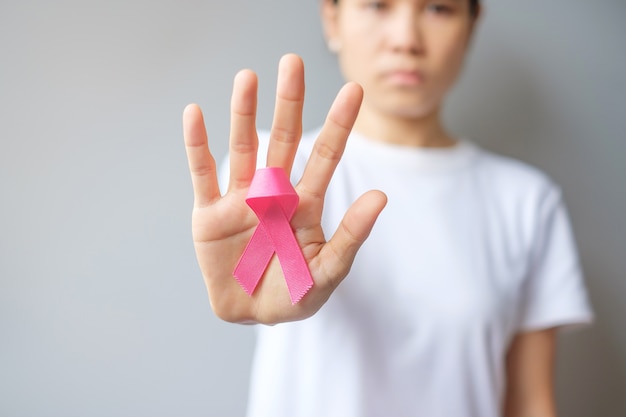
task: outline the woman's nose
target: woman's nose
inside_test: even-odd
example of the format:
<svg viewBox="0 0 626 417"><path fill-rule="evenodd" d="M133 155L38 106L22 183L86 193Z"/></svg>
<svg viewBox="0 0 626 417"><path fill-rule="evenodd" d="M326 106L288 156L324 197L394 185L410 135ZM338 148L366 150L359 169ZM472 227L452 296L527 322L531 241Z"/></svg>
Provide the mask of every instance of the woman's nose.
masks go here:
<svg viewBox="0 0 626 417"><path fill-rule="evenodd" d="M394 51L415 54L423 53L423 42L418 12L413 10L398 10L389 22L388 33L388 40L389 44Z"/></svg>

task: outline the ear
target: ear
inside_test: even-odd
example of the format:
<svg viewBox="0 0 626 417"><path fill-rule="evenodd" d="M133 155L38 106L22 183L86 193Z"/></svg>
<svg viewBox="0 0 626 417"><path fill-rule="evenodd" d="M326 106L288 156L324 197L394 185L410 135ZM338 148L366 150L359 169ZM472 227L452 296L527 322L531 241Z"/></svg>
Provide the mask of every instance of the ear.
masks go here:
<svg viewBox="0 0 626 417"><path fill-rule="evenodd" d="M321 9L320 11L324 34L326 42L330 45L338 42L338 33L337 29L338 9L339 6L332 1L334 0L321 0Z"/></svg>
<svg viewBox="0 0 626 417"><path fill-rule="evenodd" d="M472 36L474 31L475 33L475 28L480 20L481 21L482 21L482 17L484 13L484 9L483 2L479 2L477 5L475 16L473 16L471 31L472 29Z"/></svg>
<svg viewBox="0 0 626 417"><path fill-rule="evenodd" d="M472 22L470 27L470 31L468 39L468 44L471 44L473 41L474 36L475 38L476 27L479 23L479 21L482 21L482 17L484 13L484 9L483 2L479 2L478 5L475 16L472 17Z"/></svg>

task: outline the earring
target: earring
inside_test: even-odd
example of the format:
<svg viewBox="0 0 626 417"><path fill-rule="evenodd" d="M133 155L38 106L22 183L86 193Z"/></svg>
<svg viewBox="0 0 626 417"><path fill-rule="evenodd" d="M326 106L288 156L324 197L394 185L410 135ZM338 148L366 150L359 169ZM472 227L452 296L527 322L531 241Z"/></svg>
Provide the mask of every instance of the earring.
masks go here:
<svg viewBox="0 0 626 417"><path fill-rule="evenodd" d="M341 47L341 45L339 41L335 39L329 39L327 43L328 50L332 53L336 54L337 53L340 51Z"/></svg>

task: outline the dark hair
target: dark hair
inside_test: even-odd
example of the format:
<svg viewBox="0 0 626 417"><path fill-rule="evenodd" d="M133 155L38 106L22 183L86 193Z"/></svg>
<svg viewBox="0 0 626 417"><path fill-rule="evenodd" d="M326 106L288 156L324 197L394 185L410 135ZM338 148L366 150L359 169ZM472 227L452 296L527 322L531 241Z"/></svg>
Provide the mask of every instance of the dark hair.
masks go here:
<svg viewBox="0 0 626 417"><path fill-rule="evenodd" d="M477 15L479 6L480 0L469 0L470 6L470 14L474 17ZM337 4L339 0L333 0L333 4Z"/></svg>

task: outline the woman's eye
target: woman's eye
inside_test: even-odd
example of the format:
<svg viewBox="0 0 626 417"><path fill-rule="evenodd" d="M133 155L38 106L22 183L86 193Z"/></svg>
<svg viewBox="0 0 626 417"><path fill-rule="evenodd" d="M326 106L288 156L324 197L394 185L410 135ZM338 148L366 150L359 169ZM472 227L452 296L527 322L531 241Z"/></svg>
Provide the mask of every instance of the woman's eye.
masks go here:
<svg viewBox="0 0 626 417"><path fill-rule="evenodd" d="M452 8L446 5L442 4L431 4L427 6L427 10L436 14L450 14L454 11L453 10Z"/></svg>
<svg viewBox="0 0 626 417"><path fill-rule="evenodd" d="M375 10L380 11L384 10L386 8L386 4L384 2L380 2L374 1L373 2L369 2L366 4L367 8Z"/></svg>

